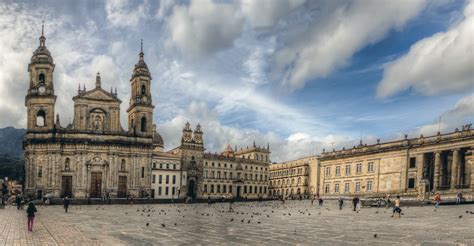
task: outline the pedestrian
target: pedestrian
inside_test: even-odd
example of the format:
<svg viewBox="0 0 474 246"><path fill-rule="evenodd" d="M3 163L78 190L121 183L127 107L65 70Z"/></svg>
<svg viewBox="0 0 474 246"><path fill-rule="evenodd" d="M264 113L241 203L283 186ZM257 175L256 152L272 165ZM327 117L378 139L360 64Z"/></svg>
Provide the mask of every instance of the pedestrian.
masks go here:
<svg viewBox="0 0 474 246"><path fill-rule="evenodd" d="M314 194L312 197L311 195L311 205L313 205L314 204L315 196Z"/></svg>
<svg viewBox="0 0 474 246"><path fill-rule="evenodd" d="M322 207L323 205L323 199L320 197L318 201L319 202L319 206Z"/></svg>
<svg viewBox="0 0 474 246"><path fill-rule="evenodd" d="M30 202L29 204L26 213L27 211L28 225L28 230L31 231L32 231L34 221L35 213L38 211L33 203L34 202Z"/></svg>
<svg viewBox="0 0 474 246"><path fill-rule="evenodd" d="M462 193L460 192L458 192L456 198L456 204L460 204L462 201Z"/></svg>
<svg viewBox="0 0 474 246"><path fill-rule="evenodd" d="M339 197L338 204L339 202L339 209L342 210L343 206L343 201L342 197Z"/></svg>
<svg viewBox="0 0 474 246"><path fill-rule="evenodd" d="M212 197L208 196L208 201L207 202L209 206L211 203L211 198Z"/></svg>
<svg viewBox="0 0 474 246"><path fill-rule="evenodd" d="M398 216L400 219L401 215L400 200L400 196L397 196L396 200L395 201L395 205L393 209L393 213L391 217L394 217L394 214L397 213L398 213Z"/></svg>
<svg viewBox="0 0 474 246"><path fill-rule="evenodd" d="M22 199L20 194L17 194L15 200L16 205L18 210L19 210L21 205Z"/></svg>
<svg viewBox="0 0 474 246"><path fill-rule="evenodd" d="M438 210L441 200L441 198L440 193L436 193L435 198L434 196L435 208L437 208Z"/></svg>
<svg viewBox="0 0 474 246"><path fill-rule="evenodd" d="M359 204L359 199L356 195L356 197L354 197L352 201L353 203L353 211L356 212L357 206L358 202Z"/></svg>
<svg viewBox="0 0 474 246"><path fill-rule="evenodd" d="M362 200L360 199L358 199L358 201L356 205L357 214L358 213L359 213L361 209L362 204L361 206Z"/></svg>
<svg viewBox="0 0 474 246"><path fill-rule="evenodd" d="M65 213L68 213L68 209L70 202L67 196L64 198L64 205Z"/></svg>
<svg viewBox="0 0 474 246"><path fill-rule="evenodd" d="M234 198L233 197L229 199L229 212L234 212L233 208L232 207L232 206L234 202Z"/></svg>
<svg viewBox="0 0 474 246"><path fill-rule="evenodd" d="M388 208L389 207L391 203L390 199L390 195L387 195L386 204L386 208Z"/></svg>

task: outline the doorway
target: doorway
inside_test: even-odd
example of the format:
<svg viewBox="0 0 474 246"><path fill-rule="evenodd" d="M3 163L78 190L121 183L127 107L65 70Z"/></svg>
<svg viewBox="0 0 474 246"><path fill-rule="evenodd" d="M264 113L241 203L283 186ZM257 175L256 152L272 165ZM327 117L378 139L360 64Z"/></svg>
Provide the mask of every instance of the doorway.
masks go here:
<svg viewBox="0 0 474 246"><path fill-rule="evenodd" d="M117 197L120 198L125 198L127 194L127 176L119 176L118 190Z"/></svg>
<svg viewBox="0 0 474 246"><path fill-rule="evenodd" d="M193 199L195 199L196 196L195 191L195 182L194 180L190 180L188 186L188 196L189 196Z"/></svg>
<svg viewBox="0 0 474 246"><path fill-rule="evenodd" d="M66 197L71 198L72 196L72 176L62 176L62 186L61 197Z"/></svg>
<svg viewBox="0 0 474 246"><path fill-rule="evenodd" d="M238 200L241 196L241 186L237 186L236 189L237 187L236 192L236 197Z"/></svg>
<svg viewBox="0 0 474 246"><path fill-rule="evenodd" d="M90 193L90 197L93 198L99 198L101 197L102 179L102 173L100 172L92 172L91 175Z"/></svg>

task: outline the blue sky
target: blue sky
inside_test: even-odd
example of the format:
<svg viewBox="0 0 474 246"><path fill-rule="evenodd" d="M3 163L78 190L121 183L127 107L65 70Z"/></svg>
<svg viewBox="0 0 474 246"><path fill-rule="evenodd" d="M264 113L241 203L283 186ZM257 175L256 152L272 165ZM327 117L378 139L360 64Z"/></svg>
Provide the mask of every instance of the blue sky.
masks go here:
<svg viewBox="0 0 474 246"><path fill-rule="evenodd" d="M38 43L42 20L45 20L46 44L51 52L56 66L54 78L58 100L56 107L64 126L72 120L72 99L80 82L92 89L96 71L101 73L104 88L117 87L122 103L122 125L125 129L130 86L128 82L132 69L138 58L140 39L144 40L145 59L151 71L155 121L168 149L179 143L181 129L186 121L203 124L208 151L221 151L225 144L244 146L256 141L263 146L269 143L273 149L273 160L281 161L318 153L324 149L350 147L361 140L370 143L379 138L385 141L400 138L405 132L414 137L423 134L433 134L440 128L443 133L474 121L474 72L473 35L474 2L456 0L345 1L265 0L214 1L206 0L172 1L116 1L27 1L23 2L7 1L0 2L0 95L0 126L25 127L25 109L23 102L28 84L27 64Z"/></svg>

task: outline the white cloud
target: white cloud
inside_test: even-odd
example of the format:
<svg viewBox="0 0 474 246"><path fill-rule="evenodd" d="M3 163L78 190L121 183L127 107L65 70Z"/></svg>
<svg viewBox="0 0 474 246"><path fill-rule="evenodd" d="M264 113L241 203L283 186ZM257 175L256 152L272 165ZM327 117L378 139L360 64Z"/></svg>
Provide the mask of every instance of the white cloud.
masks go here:
<svg viewBox="0 0 474 246"><path fill-rule="evenodd" d="M136 5L131 5L129 1L125 0L107 0L105 6L106 15L107 19L112 26L123 27L133 27L138 25L140 21L148 17L148 13L149 5L147 0L140 4Z"/></svg>
<svg viewBox="0 0 474 246"><path fill-rule="evenodd" d="M470 1L466 6L464 12L465 19L452 26L445 32L437 33L430 37L425 38L412 45L409 52L386 66L383 78L379 84L377 90L377 96L381 98L385 98L393 95L399 92L412 88L421 94L432 95L448 92L458 92L467 89L474 90L474 44L473 40L474 34L474 1Z"/></svg>
<svg viewBox="0 0 474 246"><path fill-rule="evenodd" d="M167 23L171 36L171 40L180 50L185 56L192 57L198 57L202 58L206 55L232 46L234 41L240 34L242 30L243 20L236 10L236 6L230 3L218 2L214 2L210 0L192 0L189 5L178 5L173 7L173 12L169 18Z"/></svg>
<svg viewBox="0 0 474 246"><path fill-rule="evenodd" d="M204 133L204 139L206 151L220 153L229 142L233 148L237 144L239 148L253 145L254 140L259 146L266 146L269 142L272 153L271 160L279 162L316 154L322 151L325 147L327 151L330 147L339 148L343 146L352 146L354 142L351 137L340 135L330 135L320 138L316 137L304 132L296 132L285 138L274 132L270 131L265 133L251 128L243 128L236 126L223 125L218 118L219 114L215 108L210 108L208 104L202 101L193 101L186 109L182 110L171 120L158 124L157 130L163 136L165 143L165 147L168 149L174 148L180 144L182 129L185 123L189 121L194 126L198 123L202 124L202 129Z"/></svg>
<svg viewBox="0 0 474 246"><path fill-rule="evenodd" d="M308 16L302 17L298 27L300 30L292 35L288 45L276 53L276 76L285 76L282 83L286 88L295 89L302 88L308 80L327 76L336 69L346 64L353 54L368 45L380 40L393 28L400 28L409 20L418 14L426 4L426 0L416 0L384 1L375 0L371 1L354 1L350 2L344 1L314 1L306 8L310 9Z"/></svg>
<svg viewBox="0 0 474 246"><path fill-rule="evenodd" d="M246 0L242 0L241 3L242 12L248 19L252 26L257 27L266 27L273 26L281 18L285 16L298 7L304 4L306 0Z"/></svg>
<svg viewBox="0 0 474 246"><path fill-rule="evenodd" d="M474 123L474 93L473 93L458 100L453 107L444 113L437 119L435 119L432 123L421 126L415 130L410 133L410 135L418 136L422 133L424 136L433 135L440 131L443 133L452 132L456 128L461 129L461 126L470 123Z"/></svg>

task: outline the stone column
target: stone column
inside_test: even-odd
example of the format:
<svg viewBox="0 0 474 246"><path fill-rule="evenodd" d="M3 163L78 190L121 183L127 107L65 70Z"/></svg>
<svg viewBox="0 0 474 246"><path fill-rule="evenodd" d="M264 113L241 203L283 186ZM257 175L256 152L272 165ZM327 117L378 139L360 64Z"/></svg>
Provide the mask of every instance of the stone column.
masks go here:
<svg viewBox="0 0 474 246"><path fill-rule="evenodd" d="M418 154L417 156L416 154L416 159L417 175L417 179L416 183L418 184L418 190L421 190L419 189L423 187L419 186L421 185L421 180L423 179L424 165L424 154Z"/></svg>
<svg viewBox="0 0 474 246"><path fill-rule="evenodd" d="M436 192L441 185L440 179L441 180L440 176L441 170L441 164L440 151L436 151L435 154L435 161L434 165L435 169L434 174L434 181L433 188Z"/></svg>
<svg viewBox="0 0 474 246"><path fill-rule="evenodd" d="M458 179L459 153L459 149L454 149L453 152L452 166L451 175L451 189L456 189L456 188L458 184Z"/></svg>
<svg viewBox="0 0 474 246"><path fill-rule="evenodd" d="M472 148L466 152L466 157L465 155L466 161L466 169L470 170L469 171L469 182L471 190L473 190L474 192L474 147L470 147Z"/></svg>

